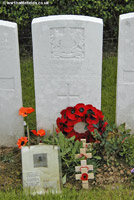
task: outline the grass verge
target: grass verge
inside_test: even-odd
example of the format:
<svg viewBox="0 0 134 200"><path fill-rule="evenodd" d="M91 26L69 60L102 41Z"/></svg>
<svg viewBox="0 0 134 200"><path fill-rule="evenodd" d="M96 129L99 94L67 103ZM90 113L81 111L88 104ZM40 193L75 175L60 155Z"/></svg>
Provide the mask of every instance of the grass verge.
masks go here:
<svg viewBox="0 0 134 200"><path fill-rule="evenodd" d="M63 189L61 194L52 194L38 195L34 196L30 195L26 196L22 190L16 190L18 191L12 190L11 190L4 192L0 191L0 199L3 200L19 200L44 200L42 199L49 200L90 200L88 199L93 200L133 200L134 198L134 190L123 186L121 185L117 185L115 186L107 186L105 189L97 188L86 190L83 189L83 190L78 191L73 188L70 189L66 188Z"/></svg>
<svg viewBox="0 0 134 200"><path fill-rule="evenodd" d="M25 107L31 107L35 108L35 99L34 82L34 78L33 63L31 58L30 57L26 59L21 59L21 75L22 89L23 105ZM36 116L35 112L34 112L30 114L30 118L28 115L27 119L28 117L28 122L30 129L35 129L36 127Z"/></svg>
<svg viewBox="0 0 134 200"><path fill-rule="evenodd" d="M113 56L111 57L107 57L103 59L103 63L102 80L102 111L105 117L105 121L106 119L110 124L114 124L115 122L116 103L116 87L117 63L117 57Z"/></svg>

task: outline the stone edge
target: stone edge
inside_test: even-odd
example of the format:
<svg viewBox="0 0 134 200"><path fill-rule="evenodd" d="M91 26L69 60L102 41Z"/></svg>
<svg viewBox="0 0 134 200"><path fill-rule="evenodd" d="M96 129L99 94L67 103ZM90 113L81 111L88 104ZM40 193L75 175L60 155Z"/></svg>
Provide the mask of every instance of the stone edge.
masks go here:
<svg viewBox="0 0 134 200"><path fill-rule="evenodd" d="M4 26L13 28L17 28L17 23L3 20L0 20L0 26Z"/></svg>
<svg viewBox="0 0 134 200"><path fill-rule="evenodd" d="M120 15L120 20L126 20L124 19L134 18L134 12L130 12L132 13L128 13Z"/></svg>
<svg viewBox="0 0 134 200"><path fill-rule="evenodd" d="M60 20L60 21L65 20L73 20L86 21L98 23L103 25L103 20L100 18L92 17L88 16L76 15L50 15L52 16L47 16L36 18L35 17L32 21L32 24L43 22L49 21Z"/></svg>

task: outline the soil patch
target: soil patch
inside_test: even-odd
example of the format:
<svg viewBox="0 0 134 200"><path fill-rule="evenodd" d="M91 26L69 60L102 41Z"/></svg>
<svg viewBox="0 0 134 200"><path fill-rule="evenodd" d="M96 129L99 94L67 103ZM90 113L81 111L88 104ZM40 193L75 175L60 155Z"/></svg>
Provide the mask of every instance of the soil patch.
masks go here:
<svg viewBox="0 0 134 200"><path fill-rule="evenodd" d="M17 148L7 148L3 147L1 148L0 149L0 189L2 190L6 190L10 188L15 188L19 186L22 182L22 175L21 158L21 153L19 149Z"/></svg>
<svg viewBox="0 0 134 200"><path fill-rule="evenodd" d="M12 188L17 188L21 186L22 186L22 174L21 155L21 151L17 148L6 148L2 147L1 149L0 147L0 190L6 190ZM121 163L120 163L117 167L115 162L113 161L109 166L105 164L101 168L97 169L97 174L95 174L95 179L93 180L89 180L89 183L90 187L98 186L102 186L109 185L107 184L113 185L117 183L128 183L128 184L133 181L134 183L134 180L129 167ZM74 187L74 185L76 189L81 189L82 184L81 181L76 181L75 178L75 174L74 174L67 179L67 183L63 186L70 188Z"/></svg>

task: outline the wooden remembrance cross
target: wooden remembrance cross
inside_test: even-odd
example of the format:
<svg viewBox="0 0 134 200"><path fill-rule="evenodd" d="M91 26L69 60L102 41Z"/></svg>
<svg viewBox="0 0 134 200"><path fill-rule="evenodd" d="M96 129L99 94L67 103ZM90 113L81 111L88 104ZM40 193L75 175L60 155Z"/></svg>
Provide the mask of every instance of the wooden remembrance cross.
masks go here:
<svg viewBox="0 0 134 200"><path fill-rule="evenodd" d="M75 158L85 157L86 158L83 160L81 160L81 166L76 166L75 169L76 172L81 172L81 174L76 174L75 177L76 175L76 180L82 180L82 188L86 189L90 188L89 187L88 179L94 179L94 175L93 173L89 173L89 171L93 170L93 165L87 165L87 160L85 159L89 158L92 158L92 154L90 153L86 153L86 149L88 144L86 143L86 139L81 139L81 140L83 144L83 148L80 148L80 154L75 155Z"/></svg>

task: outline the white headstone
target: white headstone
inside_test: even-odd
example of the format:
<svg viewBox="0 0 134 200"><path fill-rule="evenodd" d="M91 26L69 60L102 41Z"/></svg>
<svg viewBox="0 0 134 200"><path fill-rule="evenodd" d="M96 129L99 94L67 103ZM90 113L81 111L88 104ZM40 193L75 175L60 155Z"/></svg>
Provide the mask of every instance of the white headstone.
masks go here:
<svg viewBox="0 0 134 200"><path fill-rule="evenodd" d="M56 192L56 193L61 191L61 165L59 157L59 148L56 146L39 144L41 145L36 145L28 147L29 146L22 147L21 151L22 157L22 165L23 183L23 187L26 192L30 192L32 194L43 194L46 192Z"/></svg>
<svg viewBox="0 0 134 200"><path fill-rule="evenodd" d="M120 15L119 28L119 34L118 55L118 62L117 83L117 89L116 108L116 121L117 125L121 125L120 124L125 122L128 128L130 128L134 129L134 13L128 13L130 14L126 14Z"/></svg>
<svg viewBox="0 0 134 200"><path fill-rule="evenodd" d="M0 146L4 145L5 146L16 146L17 141L20 136L23 136L24 132L23 123L23 118L18 115L19 109L22 105L21 83L20 74L19 50L18 45L18 38L17 25L18 24L1 20L0 21L0 139Z"/></svg>
<svg viewBox="0 0 134 200"><path fill-rule="evenodd" d="M92 17L69 15L63 15L58 16L51 16L38 18L33 20L32 25L33 50L34 62L34 69L36 104L36 110L37 128L52 129L52 124L55 124L58 116L60 116L60 111L68 106L74 106L78 103L92 104L99 109L101 108L101 86L102 64L102 45L103 23L102 19Z"/></svg>

